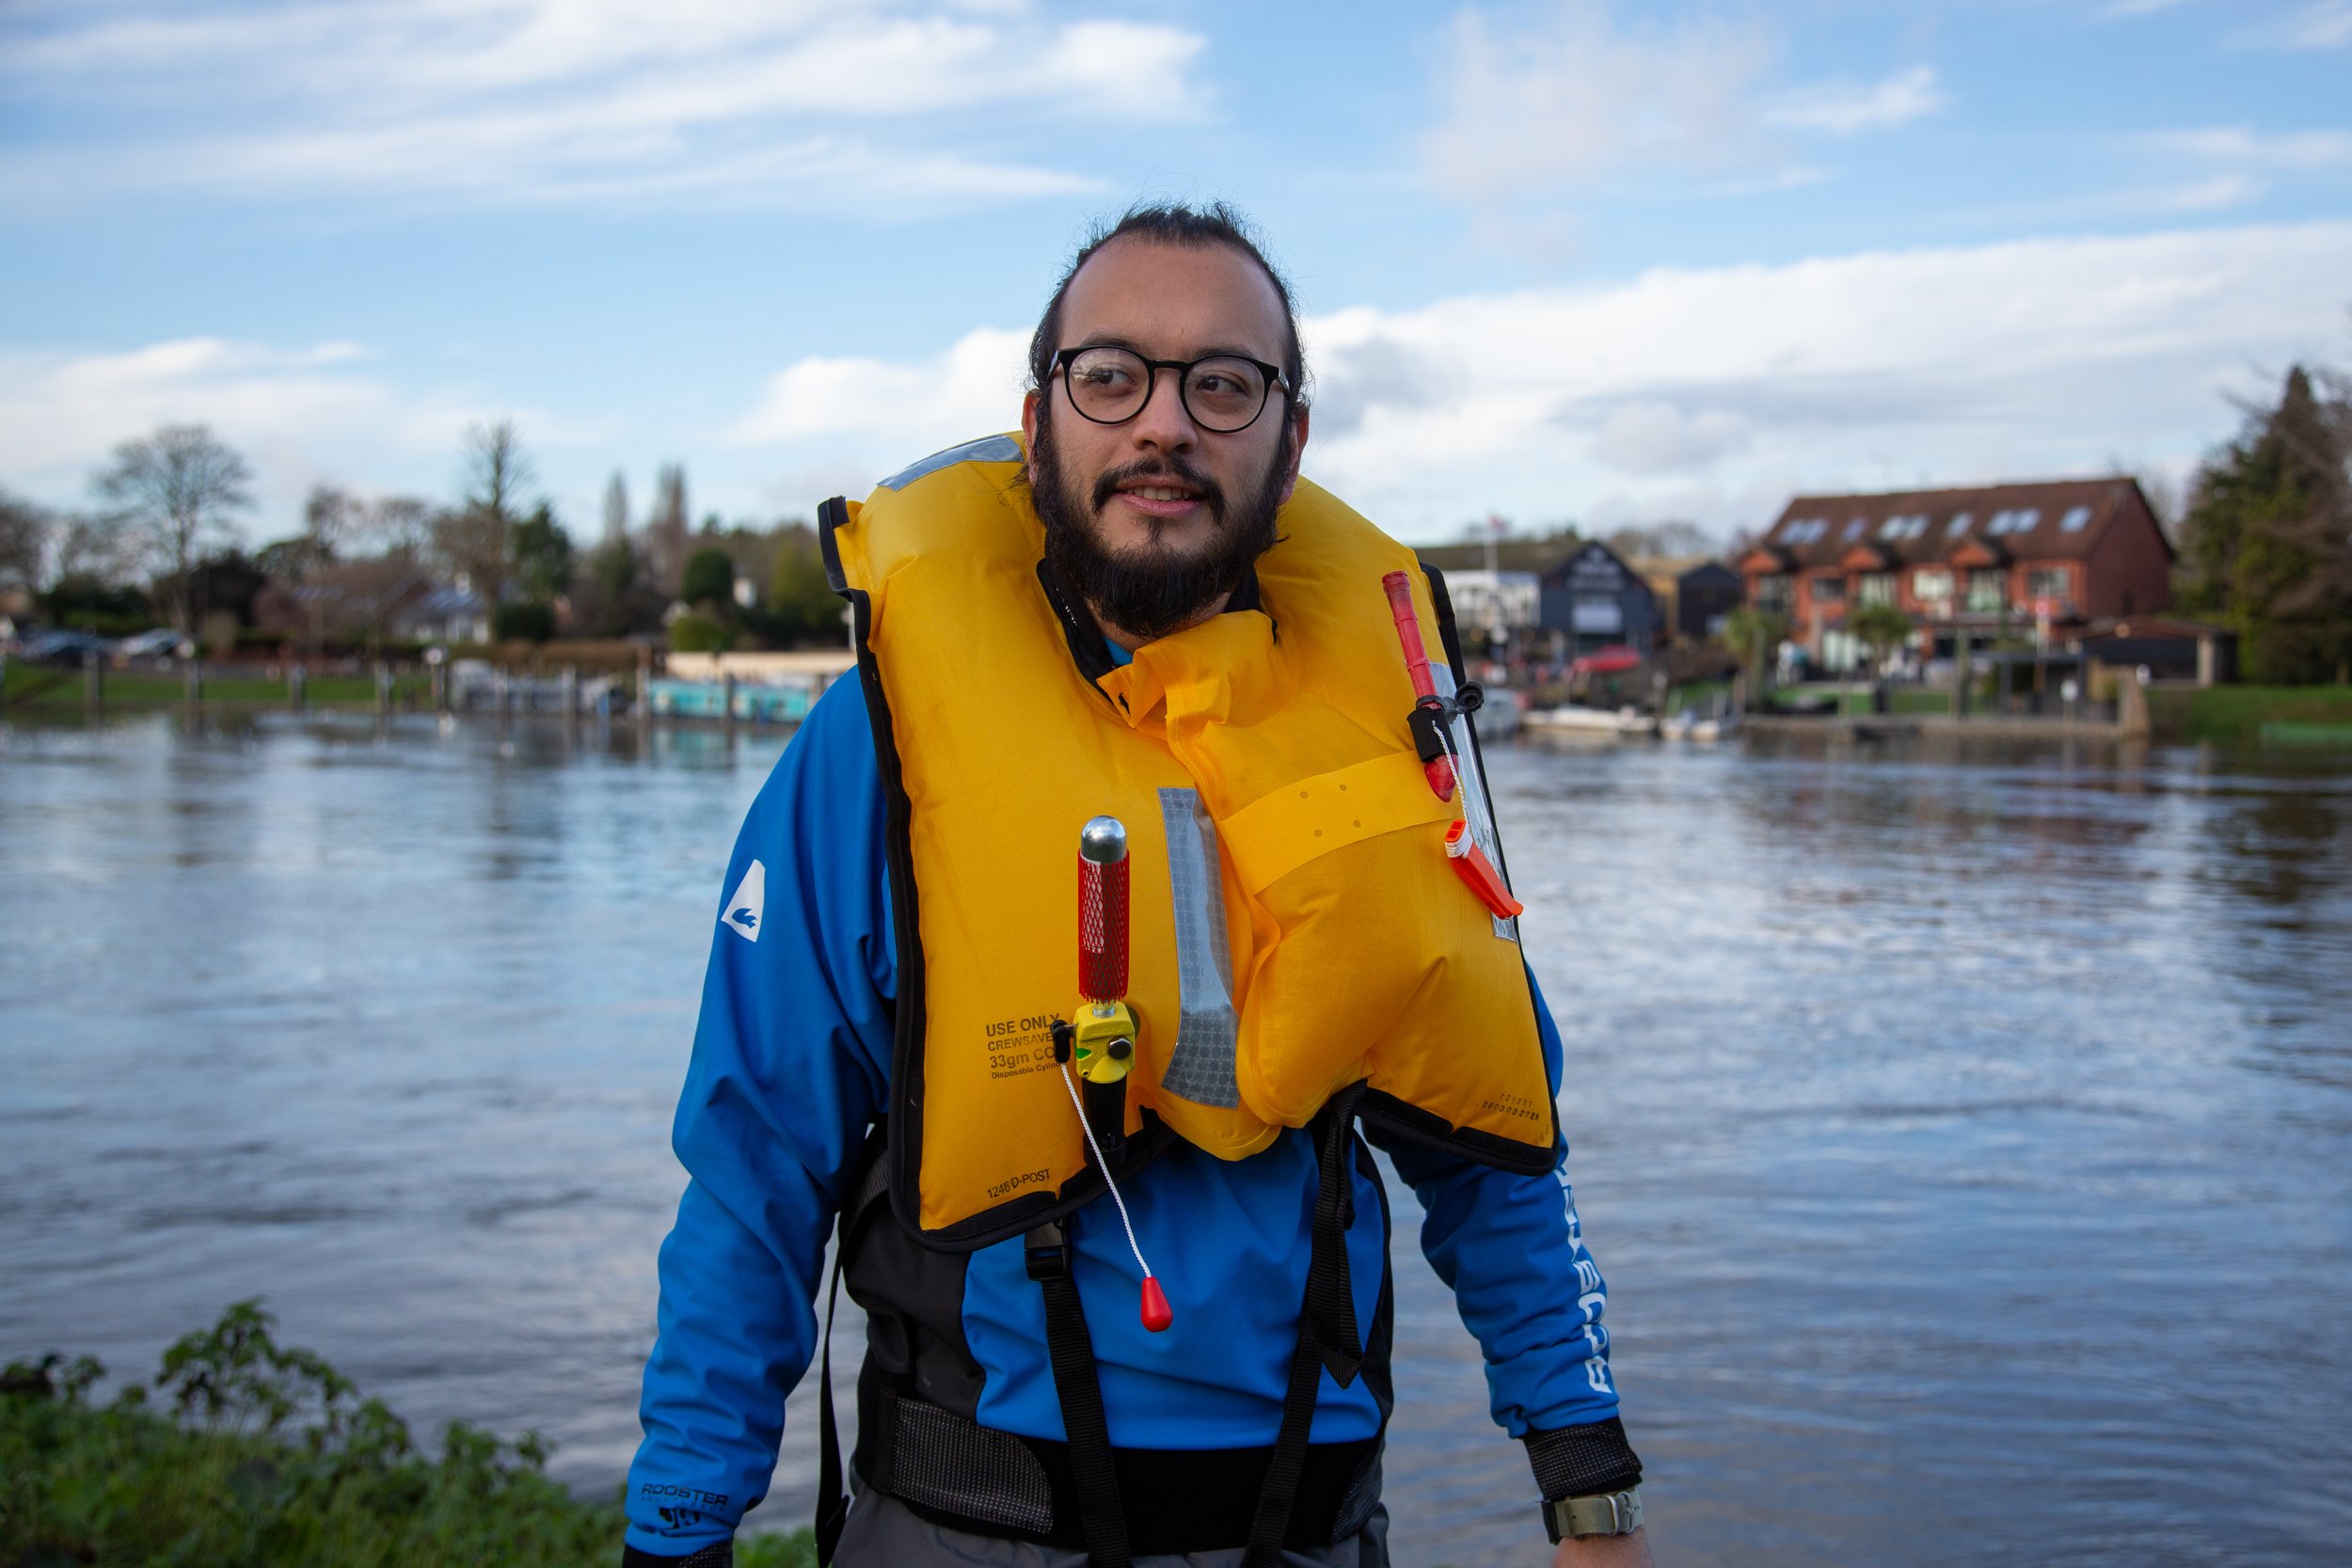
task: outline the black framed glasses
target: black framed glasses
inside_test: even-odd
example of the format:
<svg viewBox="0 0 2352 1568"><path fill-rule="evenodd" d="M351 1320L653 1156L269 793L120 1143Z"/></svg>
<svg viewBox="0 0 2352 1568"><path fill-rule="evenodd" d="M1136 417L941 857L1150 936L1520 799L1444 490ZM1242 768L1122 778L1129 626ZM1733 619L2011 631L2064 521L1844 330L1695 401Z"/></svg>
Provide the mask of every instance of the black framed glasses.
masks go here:
<svg viewBox="0 0 2352 1568"><path fill-rule="evenodd" d="M1080 416L1097 424L1117 425L1135 419L1148 404L1161 370L1176 372L1181 403L1191 421L1207 432L1231 435L1249 427L1261 415L1277 385L1289 394L1286 379L1279 367L1244 356L1220 354L1188 361L1148 358L1129 349L1110 344L1061 349L1054 357L1071 404Z"/></svg>

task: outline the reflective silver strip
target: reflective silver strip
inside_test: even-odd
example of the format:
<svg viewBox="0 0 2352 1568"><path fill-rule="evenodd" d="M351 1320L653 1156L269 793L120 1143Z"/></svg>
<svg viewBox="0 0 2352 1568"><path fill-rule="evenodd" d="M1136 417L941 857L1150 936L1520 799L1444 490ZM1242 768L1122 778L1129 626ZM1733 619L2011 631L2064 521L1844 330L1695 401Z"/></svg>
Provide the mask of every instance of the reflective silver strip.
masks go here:
<svg viewBox="0 0 2352 1568"><path fill-rule="evenodd" d="M1239 1104L1235 1065L1238 1037L1216 829L1194 789L1163 787L1158 793L1163 812L1178 958L1180 1014L1176 1041L1160 1086L1197 1104L1232 1109Z"/></svg>
<svg viewBox="0 0 2352 1568"><path fill-rule="evenodd" d="M1456 714L1448 729L1454 744L1465 819L1474 842L1508 885L1497 832L1470 731L1471 721L1468 715ZM1431 659L1430 670L1438 695L1450 700L1457 689L1451 670L1443 660ZM1496 916L1491 918L1496 937L1514 942L1519 940L1515 919Z"/></svg>
<svg viewBox="0 0 2352 1568"><path fill-rule="evenodd" d="M963 462L977 461L988 462L1019 460L1024 456L1019 442L1009 435L996 435L963 443L923 458L881 482L880 488L897 491L918 479L943 468Z"/></svg>

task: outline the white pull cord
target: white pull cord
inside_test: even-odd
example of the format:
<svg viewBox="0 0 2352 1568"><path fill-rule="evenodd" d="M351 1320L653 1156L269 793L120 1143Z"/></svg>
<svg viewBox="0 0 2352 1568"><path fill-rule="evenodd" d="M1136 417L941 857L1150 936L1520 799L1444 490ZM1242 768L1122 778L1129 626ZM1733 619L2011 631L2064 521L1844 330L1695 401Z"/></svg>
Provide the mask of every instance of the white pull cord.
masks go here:
<svg viewBox="0 0 2352 1568"><path fill-rule="evenodd" d="M1152 1278L1152 1272L1142 1255L1127 1211L1085 1113L1073 1075L1066 1067L1060 1075L1071 1097L1084 1134L1117 1208L1131 1248L1145 1278Z"/></svg>

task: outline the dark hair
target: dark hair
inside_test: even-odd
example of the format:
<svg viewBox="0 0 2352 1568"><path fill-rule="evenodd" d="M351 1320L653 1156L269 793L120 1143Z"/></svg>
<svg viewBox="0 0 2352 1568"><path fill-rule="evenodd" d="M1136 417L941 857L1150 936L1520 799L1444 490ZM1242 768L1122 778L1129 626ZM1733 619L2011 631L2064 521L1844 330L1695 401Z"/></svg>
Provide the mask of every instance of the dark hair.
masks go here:
<svg viewBox="0 0 2352 1568"><path fill-rule="evenodd" d="M1183 203L1137 204L1108 225L1097 223L1058 280L1031 340L1028 359L1030 389L1042 392L1051 375L1058 344L1064 298L1074 277L1098 251L1114 240L1133 236L1162 245L1192 248L1222 245L1248 257L1271 282L1284 311L1286 338L1281 361L1294 409L1306 406L1305 371L1295 308L1289 284L1254 239L1248 220L1221 199L1200 209Z"/></svg>

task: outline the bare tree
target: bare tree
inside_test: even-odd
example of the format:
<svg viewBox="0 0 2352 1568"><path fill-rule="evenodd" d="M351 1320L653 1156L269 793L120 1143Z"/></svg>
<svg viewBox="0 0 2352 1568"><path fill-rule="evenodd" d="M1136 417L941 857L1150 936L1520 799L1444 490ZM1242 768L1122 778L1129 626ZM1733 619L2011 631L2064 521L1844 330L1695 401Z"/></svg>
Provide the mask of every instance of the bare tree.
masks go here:
<svg viewBox="0 0 2352 1568"><path fill-rule="evenodd" d="M169 571L168 596L176 627L185 634L193 629L188 590L191 570L201 547L226 528L230 515L251 507L251 471L240 454L217 439L204 425L161 427L153 435L119 445L111 464L92 477L92 489L108 506L108 518L133 532L151 563Z"/></svg>
<svg viewBox="0 0 2352 1568"><path fill-rule="evenodd" d="M379 553L411 560L422 553L430 542L435 513L429 502L413 496L389 495L378 498L364 507L360 531Z"/></svg>
<svg viewBox="0 0 2352 1568"><path fill-rule="evenodd" d="M31 593L40 582L54 519L44 507L0 490L0 593L19 592Z"/></svg>
<svg viewBox="0 0 2352 1568"><path fill-rule="evenodd" d="M665 464L658 470L654 512L647 528L646 557L654 585L665 594L674 595L678 592L691 543L686 481L683 464Z"/></svg>
<svg viewBox="0 0 2352 1568"><path fill-rule="evenodd" d="M1675 519L1649 525L1629 525L1613 531L1605 541L1620 557L1673 559L1713 554L1721 546L1716 537L1692 521Z"/></svg>
<svg viewBox="0 0 2352 1568"><path fill-rule="evenodd" d="M625 475L617 468L612 476L606 490L603 505L603 539L608 542L627 537L630 523L630 509Z"/></svg>
<svg viewBox="0 0 2352 1568"><path fill-rule="evenodd" d="M72 580L95 585L120 586L137 571L136 552L120 522L106 517L77 515L66 518L56 530L50 577L52 584Z"/></svg>
<svg viewBox="0 0 2352 1568"><path fill-rule="evenodd" d="M432 528L434 550L451 569L463 574L485 604L495 608L513 571L512 533L515 523L529 510L521 497L536 476L511 420L470 428L466 436L463 499L458 507L437 517Z"/></svg>

